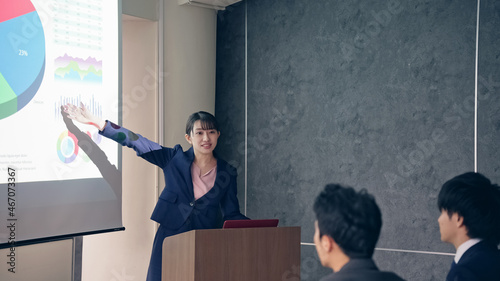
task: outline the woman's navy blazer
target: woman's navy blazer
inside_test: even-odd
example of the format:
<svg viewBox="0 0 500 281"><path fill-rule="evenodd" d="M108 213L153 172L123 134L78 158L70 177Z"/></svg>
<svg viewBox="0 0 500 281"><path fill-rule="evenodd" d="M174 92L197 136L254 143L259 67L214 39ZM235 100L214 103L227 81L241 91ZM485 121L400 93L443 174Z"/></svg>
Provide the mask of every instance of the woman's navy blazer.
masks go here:
<svg viewBox="0 0 500 281"><path fill-rule="evenodd" d="M151 219L172 231L178 230L182 232L194 229L203 229L216 228L219 205L225 220L248 219L240 213L237 192L236 178L237 174L236 169L220 158L217 158L217 173L214 187L202 197L195 201L191 173L191 166L194 160L194 152L192 147L184 152L181 146L177 145L173 148L164 147L107 120L105 128L100 133L104 136L114 140L119 143L135 150L138 156L163 169L165 181L165 185L152 214Z"/></svg>

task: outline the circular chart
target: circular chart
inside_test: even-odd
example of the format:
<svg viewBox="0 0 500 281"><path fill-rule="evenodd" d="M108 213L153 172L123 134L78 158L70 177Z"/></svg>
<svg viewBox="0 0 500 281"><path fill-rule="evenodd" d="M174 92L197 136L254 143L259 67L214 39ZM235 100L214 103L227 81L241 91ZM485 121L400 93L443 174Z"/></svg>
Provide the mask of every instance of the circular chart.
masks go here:
<svg viewBox="0 0 500 281"><path fill-rule="evenodd" d="M60 135L57 142L57 153L60 160L64 163L70 163L74 161L78 154L79 149L78 144L78 140L75 135L70 132L66 130L62 133Z"/></svg>
<svg viewBox="0 0 500 281"><path fill-rule="evenodd" d="M0 120L16 113L28 104L36 94L42 82L45 69L45 39L44 32L40 18L33 4L28 0L0 0L0 44Z"/></svg>

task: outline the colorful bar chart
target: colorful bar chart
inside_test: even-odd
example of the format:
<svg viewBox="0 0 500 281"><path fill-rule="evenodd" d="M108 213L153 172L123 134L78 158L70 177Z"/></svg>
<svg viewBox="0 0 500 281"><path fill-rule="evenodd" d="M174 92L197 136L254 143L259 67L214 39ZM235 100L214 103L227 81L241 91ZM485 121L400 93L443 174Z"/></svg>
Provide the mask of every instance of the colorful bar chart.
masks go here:
<svg viewBox="0 0 500 281"><path fill-rule="evenodd" d="M95 98L93 94L89 99L84 99L83 100L81 96L71 97L59 97L59 101L57 101L54 105L54 116L55 120L59 120L62 118L61 115L61 106L63 106L69 103L71 104L80 106L80 103L83 103L89 112L93 113L92 114L101 118L102 116L102 106Z"/></svg>

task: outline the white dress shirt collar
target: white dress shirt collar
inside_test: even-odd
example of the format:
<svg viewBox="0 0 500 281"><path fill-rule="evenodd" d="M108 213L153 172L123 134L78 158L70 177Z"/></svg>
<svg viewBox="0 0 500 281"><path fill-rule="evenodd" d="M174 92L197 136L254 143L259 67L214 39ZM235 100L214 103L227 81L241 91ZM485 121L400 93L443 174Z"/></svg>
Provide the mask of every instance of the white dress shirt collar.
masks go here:
<svg viewBox="0 0 500 281"><path fill-rule="evenodd" d="M455 263L459 264L458 263L460 259L467 250L473 246L481 241L481 239L469 239L458 247L454 259Z"/></svg>

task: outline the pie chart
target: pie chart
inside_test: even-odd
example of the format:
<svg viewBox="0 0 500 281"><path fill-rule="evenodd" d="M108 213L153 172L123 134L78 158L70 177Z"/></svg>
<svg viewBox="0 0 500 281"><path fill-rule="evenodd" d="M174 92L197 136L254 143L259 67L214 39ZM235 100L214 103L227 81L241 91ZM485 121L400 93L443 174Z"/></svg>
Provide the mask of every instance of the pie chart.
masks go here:
<svg viewBox="0 0 500 281"><path fill-rule="evenodd" d="M0 102L0 120L17 113L31 101L36 94L42 82L45 69L45 39L44 32L40 18L33 4L28 0L0 0Z"/></svg>
<svg viewBox="0 0 500 281"><path fill-rule="evenodd" d="M57 153L60 160L64 163L70 163L74 161L78 154L79 149L78 144L78 140L75 135L70 132L66 130L66 131L62 132L59 137L57 143Z"/></svg>

